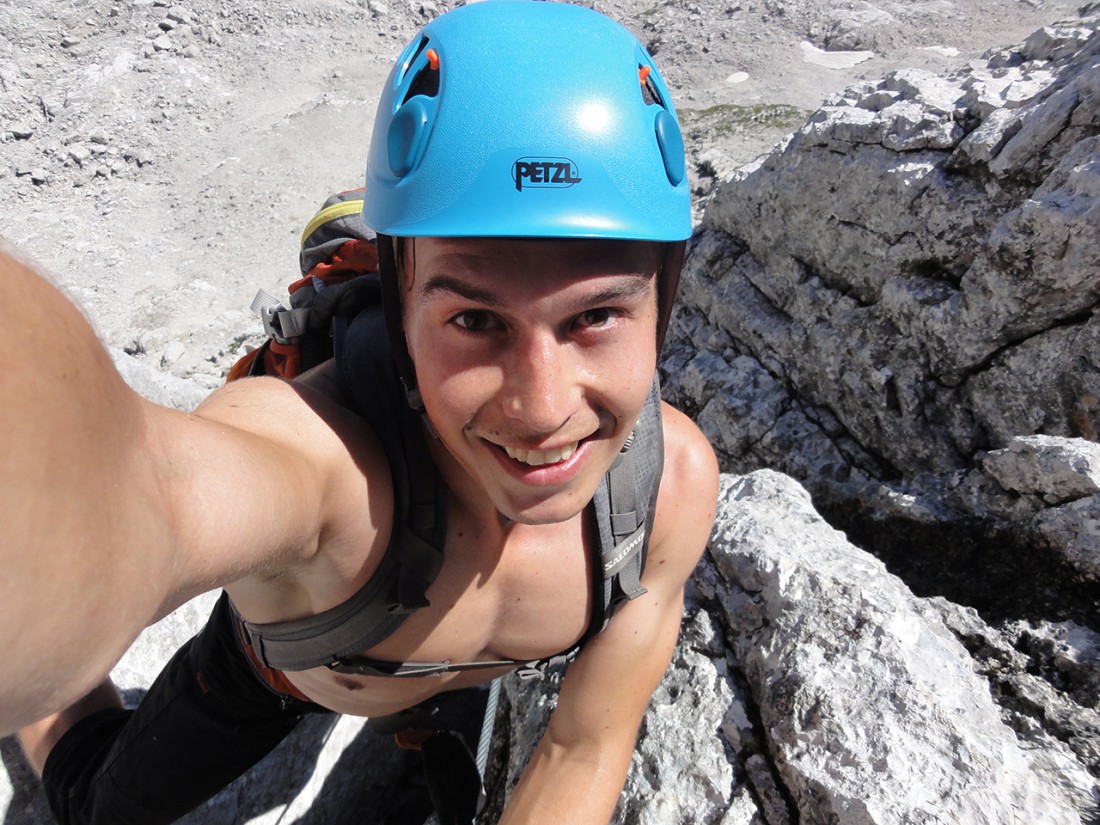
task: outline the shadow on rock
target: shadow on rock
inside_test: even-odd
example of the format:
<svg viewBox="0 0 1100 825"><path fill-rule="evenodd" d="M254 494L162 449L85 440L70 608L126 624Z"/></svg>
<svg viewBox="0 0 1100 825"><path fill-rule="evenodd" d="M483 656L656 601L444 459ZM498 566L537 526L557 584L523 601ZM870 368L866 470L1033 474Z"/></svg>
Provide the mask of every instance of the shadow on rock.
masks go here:
<svg viewBox="0 0 1100 825"><path fill-rule="evenodd" d="M922 524L910 520L883 518L853 502L835 505L821 501L819 511L855 545L875 555L918 596L942 596L955 603L975 608L987 621L996 622L1011 619L1070 621L1094 627L1100 624L1100 582L1084 578L1056 554L1047 550L1025 531L975 519L960 519L953 522Z"/></svg>
<svg viewBox="0 0 1100 825"><path fill-rule="evenodd" d="M373 734L366 726L353 738L327 773L305 812L292 822L296 825L350 825L363 822L375 822L381 825L423 825L432 812L418 752L399 749L390 738Z"/></svg>

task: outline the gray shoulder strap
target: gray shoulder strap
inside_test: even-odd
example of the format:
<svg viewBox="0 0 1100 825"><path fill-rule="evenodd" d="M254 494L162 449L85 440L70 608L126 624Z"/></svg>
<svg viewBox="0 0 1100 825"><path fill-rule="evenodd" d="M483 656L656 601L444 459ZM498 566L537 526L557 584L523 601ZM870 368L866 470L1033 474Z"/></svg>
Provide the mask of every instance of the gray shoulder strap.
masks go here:
<svg viewBox="0 0 1100 825"><path fill-rule="evenodd" d="M397 525L395 538L388 549L379 568L362 588L346 601L326 611L300 619L264 624L240 621L259 659L268 667L286 671L296 671L326 666L378 644L392 634L411 613L424 604L422 593L402 594L402 569L407 568L434 571L438 569L439 553L412 532Z"/></svg>
<svg viewBox="0 0 1100 825"><path fill-rule="evenodd" d="M625 601L636 598L646 592L640 581L644 569L663 464L663 433L660 409L660 388L656 378L642 413L626 446L603 480L594 498L595 512L600 548L600 585L597 592L601 597L593 616L592 629L596 633L606 627L615 609Z"/></svg>

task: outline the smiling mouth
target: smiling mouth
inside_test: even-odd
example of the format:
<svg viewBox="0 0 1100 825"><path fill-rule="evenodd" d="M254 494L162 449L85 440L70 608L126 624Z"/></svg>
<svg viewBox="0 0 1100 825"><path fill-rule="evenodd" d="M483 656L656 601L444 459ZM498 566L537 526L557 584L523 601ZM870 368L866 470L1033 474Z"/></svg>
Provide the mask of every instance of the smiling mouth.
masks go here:
<svg viewBox="0 0 1100 825"><path fill-rule="evenodd" d="M502 446L506 453L512 459L530 466L541 466L558 463L569 459L579 447L579 441L551 450L527 450Z"/></svg>

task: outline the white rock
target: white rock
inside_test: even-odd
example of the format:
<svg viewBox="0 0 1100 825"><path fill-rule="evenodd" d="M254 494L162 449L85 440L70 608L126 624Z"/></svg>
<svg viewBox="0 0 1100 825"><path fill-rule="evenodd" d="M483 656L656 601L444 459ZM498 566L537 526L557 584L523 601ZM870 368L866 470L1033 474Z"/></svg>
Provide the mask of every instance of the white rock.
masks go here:
<svg viewBox="0 0 1100 825"><path fill-rule="evenodd" d="M826 68L837 69L850 68L874 57L874 52L862 50L858 51L839 51L835 52L823 50L806 41L802 41L799 46L803 54L803 60L808 63Z"/></svg>
<svg viewBox="0 0 1100 825"><path fill-rule="evenodd" d="M152 367L119 349L112 349L111 354L116 367L127 382L133 389L148 399L162 405L186 411L193 410L210 392L189 379L182 379Z"/></svg>
<svg viewBox="0 0 1100 825"><path fill-rule="evenodd" d="M804 822L883 823L931 821L950 809L953 822L998 824L1008 822L1080 823L1080 818L1058 788L1047 787L1033 772L1012 731L1006 728L983 680L973 672L970 657L947 628L875 560L850 545L815 514L808 498L791 480L763 470L740 479L724 478L712 553L720 575L731 583L726 612L735 638L734 646L758 703L778 770Z"/></svg>

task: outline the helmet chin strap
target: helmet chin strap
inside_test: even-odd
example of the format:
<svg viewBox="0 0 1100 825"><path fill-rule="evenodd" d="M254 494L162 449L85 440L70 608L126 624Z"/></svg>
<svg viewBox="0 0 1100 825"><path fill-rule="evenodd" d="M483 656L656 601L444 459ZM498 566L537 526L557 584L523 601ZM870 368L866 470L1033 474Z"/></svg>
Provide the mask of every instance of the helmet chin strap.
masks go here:
<svg viewBox="0 0 1100 825"><path fill-rule="evenodd" d="M421 413L427 423L421 394L418 388L414 364L409 353L403 327L403 320L393 236L377 234L377 246L383 309L388 335L390 340L392 356L405 392L407 402L412 410ZM434 429L428 421L428 425L434 435Z"/></svg>
<svg viewBox="0 0 1100 825"><path fill-rule="evenodd" d="M658 276L657 354L659 358L665 338L680 278L686 247L686 241L665 242L662 264Z"/></svg>

